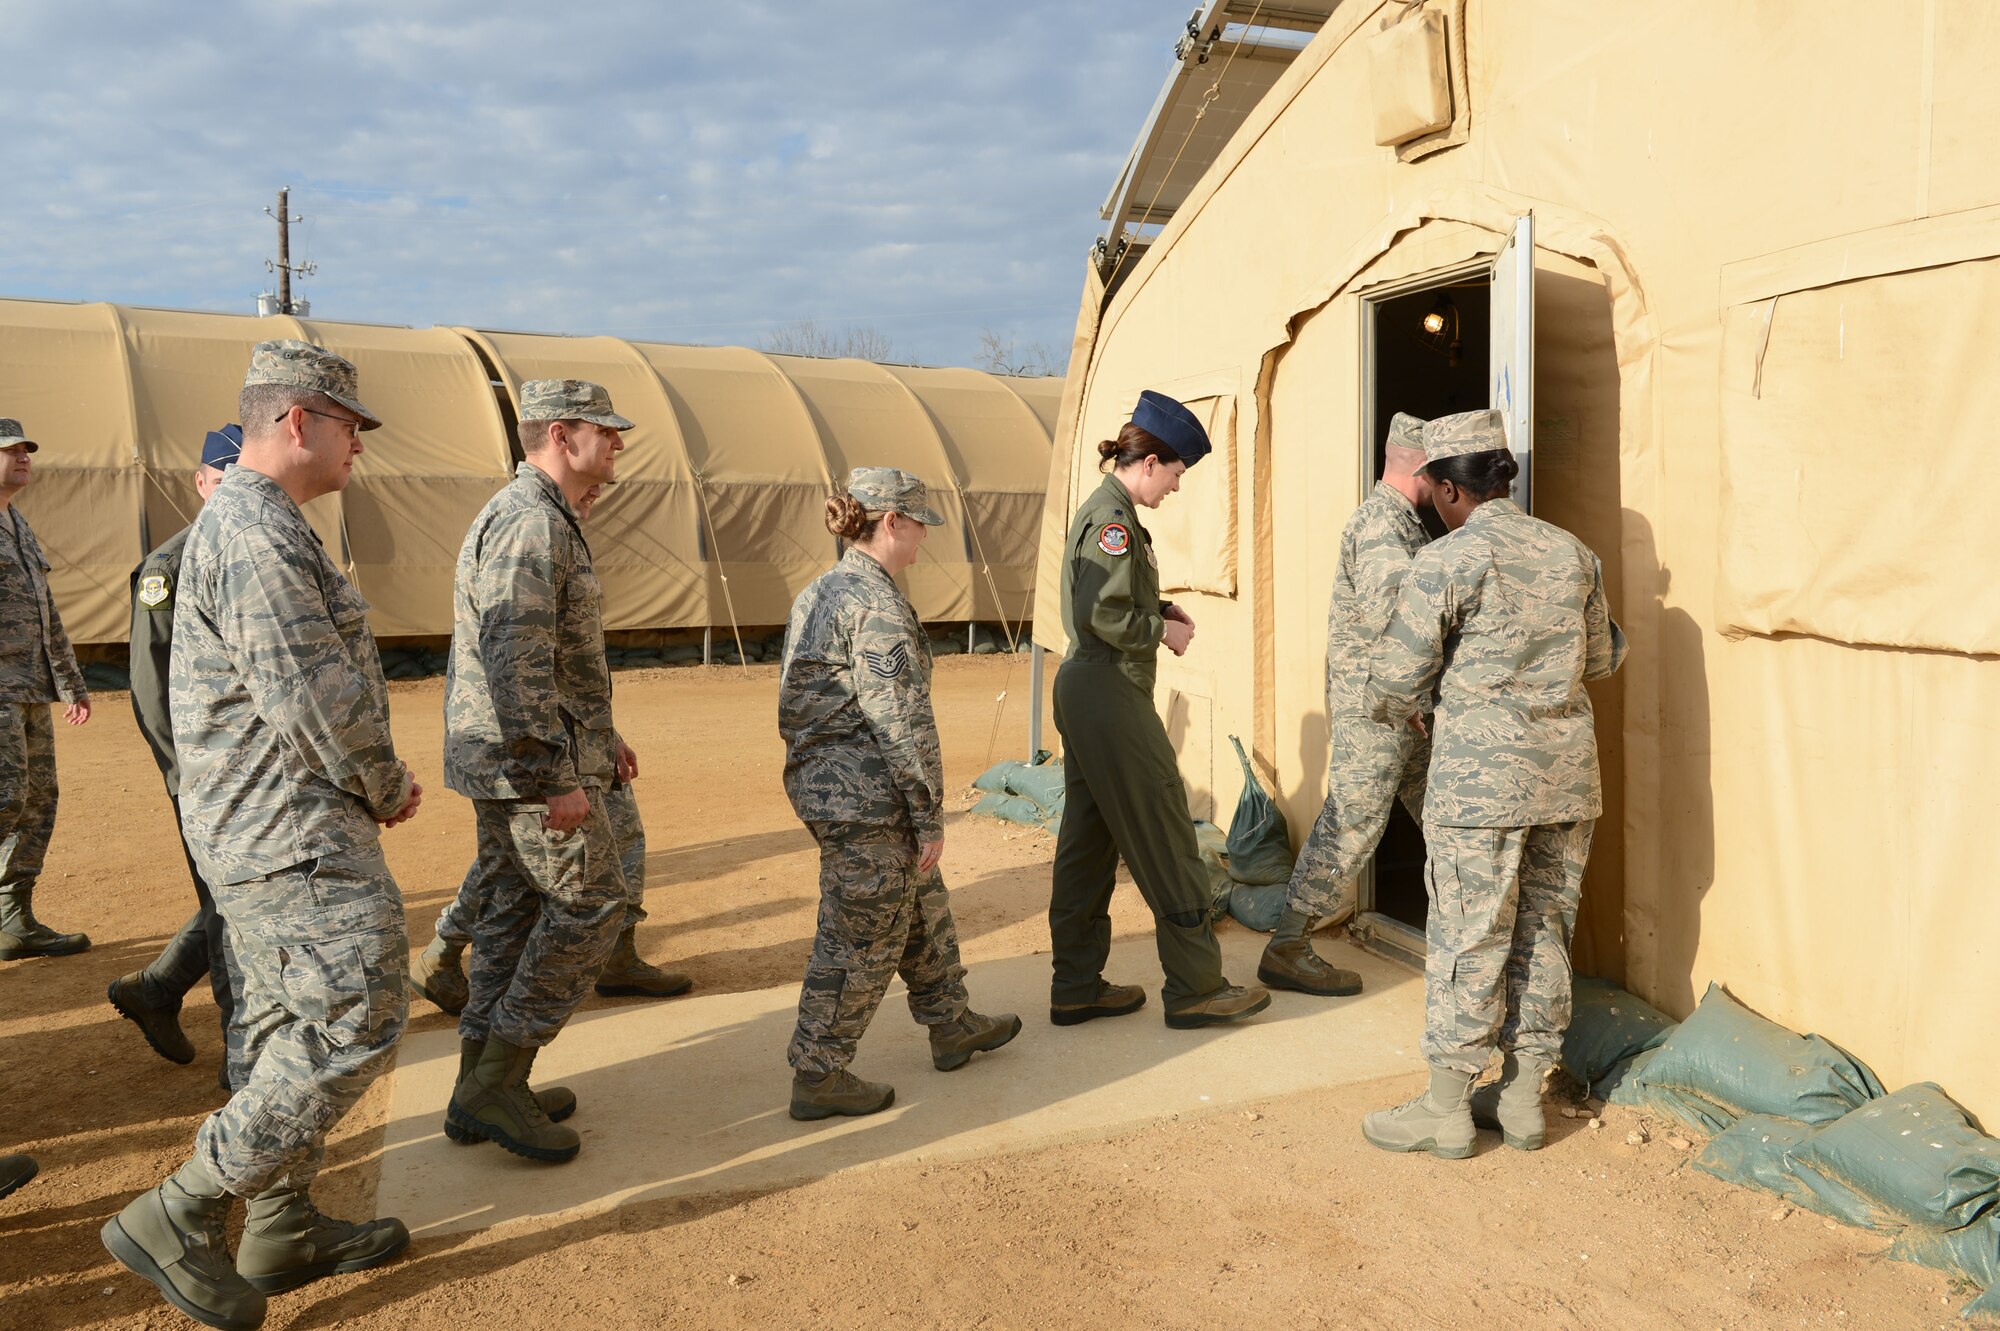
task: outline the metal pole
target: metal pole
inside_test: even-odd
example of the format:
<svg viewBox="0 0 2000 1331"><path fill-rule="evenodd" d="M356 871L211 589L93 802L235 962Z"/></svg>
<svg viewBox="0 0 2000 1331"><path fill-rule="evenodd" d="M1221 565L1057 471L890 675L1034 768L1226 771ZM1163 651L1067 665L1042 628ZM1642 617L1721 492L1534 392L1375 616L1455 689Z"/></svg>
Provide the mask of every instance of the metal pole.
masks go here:
<svg viewBox="0 0 2000 1331"><path fill-rule="evenodd" d="M967 648L968 655L975 653L978 641L977 636L977 621L969 621L968 625Z"/></svg>
<svg viewBox="0 0 2000 1331"><path fill-rule="evenodd" d="M713 664L713 627L708 626L704 628L703 649L703 662L704 666Z"/></svg>
<svg viewBox="0 0 2000 1331"><path fill-rule="evenodd" d="M1031 763L1043 748L1042 707L1044 688L1044 648L1035 644L1031 651L1029 691L1030 695L1029 742L1029 759Z"/></svg>
<svg viewBox="0 0 2000 1331"><path fill-rule="evenodd" d="M280 187L277 196L279 297L279 313L291 316L294 312L291 294L292 270L290 264L289 237L288 187Z"/></svg>

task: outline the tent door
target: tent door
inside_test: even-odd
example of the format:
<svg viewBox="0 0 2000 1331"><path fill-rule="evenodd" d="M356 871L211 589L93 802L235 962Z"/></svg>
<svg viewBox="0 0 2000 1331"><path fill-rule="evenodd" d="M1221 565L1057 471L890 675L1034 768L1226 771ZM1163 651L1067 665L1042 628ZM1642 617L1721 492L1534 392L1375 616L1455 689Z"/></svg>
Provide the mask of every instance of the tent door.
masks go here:
<svg viewBox="0 0 2000 1331"><path fill-rule="evenodd" d="M1512 495L1522 508L1532 512L1532 428L1534 353L1534 218L1532 213L1517 217L1511 235L1494 260L1491 283L1489 372L1491 386L1488 402L1504 416L1508 441L1521 469Z"/></svg>

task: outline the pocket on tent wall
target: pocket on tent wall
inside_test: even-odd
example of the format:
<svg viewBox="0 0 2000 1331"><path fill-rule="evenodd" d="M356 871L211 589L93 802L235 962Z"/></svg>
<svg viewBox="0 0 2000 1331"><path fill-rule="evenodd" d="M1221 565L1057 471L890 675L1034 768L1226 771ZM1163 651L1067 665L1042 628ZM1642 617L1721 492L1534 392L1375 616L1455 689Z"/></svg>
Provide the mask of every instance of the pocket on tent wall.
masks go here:
<svg viewBox="0 0 2000 1331"><path fill-rule="evenodd" d="M1446 21L1442 12L1411 10L1395 18L1369 42L1370 77L1376 144L1383 146L1396 146L1448 126L1453 119Z"/></svg>
<svg viewBox="0 0 2000 1331"><path fill-rule="evenodd" d="M2000 257L1980 257L1789 290L1771 284L1782 276L1749 264L1724 270L1717 626L1731 635L1801 633L1847 643L1979 653L2000 652L2000 529L1977 499L1993 455L1992 395L2000 335ZM1836 245L1831 257L1865 274L1870 249L1890 255L1885 264L1915 264L1924 245L1883 247L1876 236ZM1810 261L1795 276L1813 278Z"/></svg>

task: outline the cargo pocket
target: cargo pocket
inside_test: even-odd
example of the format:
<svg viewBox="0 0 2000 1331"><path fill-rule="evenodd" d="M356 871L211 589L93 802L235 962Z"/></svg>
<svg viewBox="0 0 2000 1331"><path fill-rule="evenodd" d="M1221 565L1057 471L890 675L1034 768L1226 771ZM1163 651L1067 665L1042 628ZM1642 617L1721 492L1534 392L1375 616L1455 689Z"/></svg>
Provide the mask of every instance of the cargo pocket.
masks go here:
<svg viewBox="0 0 2000 1331"><path fill-rule="evenodd" d="M837 1035L840 1031L843 999L846 988L846 972L842 970L809 970L802 985L799 1003L798 1024L802 1030L817 1038Z"/></svg>
<svg viewBox="0 0 2000 1331"><path fill-rule="evenodd" d="M536 891L565 903L577 900L590 882L592 821L603 816L595 808L578 827L566 833L553 832L544 823L548 807L539 804L520 807L512 816L514 841L520 852L523 866L533 878ZM589 791L592 800L602 800L602 791Z"/></svg>
<svg viewBox="0 0 2000 1331"><path fill-rule="evenodd" d="M374 939L349 938L326 941L297 941L278 944L279 977L291 1012L324 1030L329 1043L340 1049L375 1044L384 1029L396 1026L403 1009L402 972L379 957L372 959Z"/></svg>

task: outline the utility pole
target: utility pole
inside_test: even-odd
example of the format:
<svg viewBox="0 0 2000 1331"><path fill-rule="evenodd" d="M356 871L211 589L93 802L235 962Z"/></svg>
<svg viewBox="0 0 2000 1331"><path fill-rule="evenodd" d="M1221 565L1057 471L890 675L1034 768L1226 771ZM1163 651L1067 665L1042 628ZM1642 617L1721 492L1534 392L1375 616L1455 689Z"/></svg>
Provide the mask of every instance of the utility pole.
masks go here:
<svg viewBox="0 0 2000 1331"><path fill-rule="evenodd" d="M278 273L279 286L276 313L287 315L302 315L307 312L308 304L302 301L295 304L291 291L293 274L303 277L316 273L316 264L310 261L295 265L290 262L289 225L304 218L290 215L288 206L289 190L288 186L278 189L276 210L266 207L265 212L276 219L278 227L278 257L275 263L266 260L266 271Z"/></svg>

